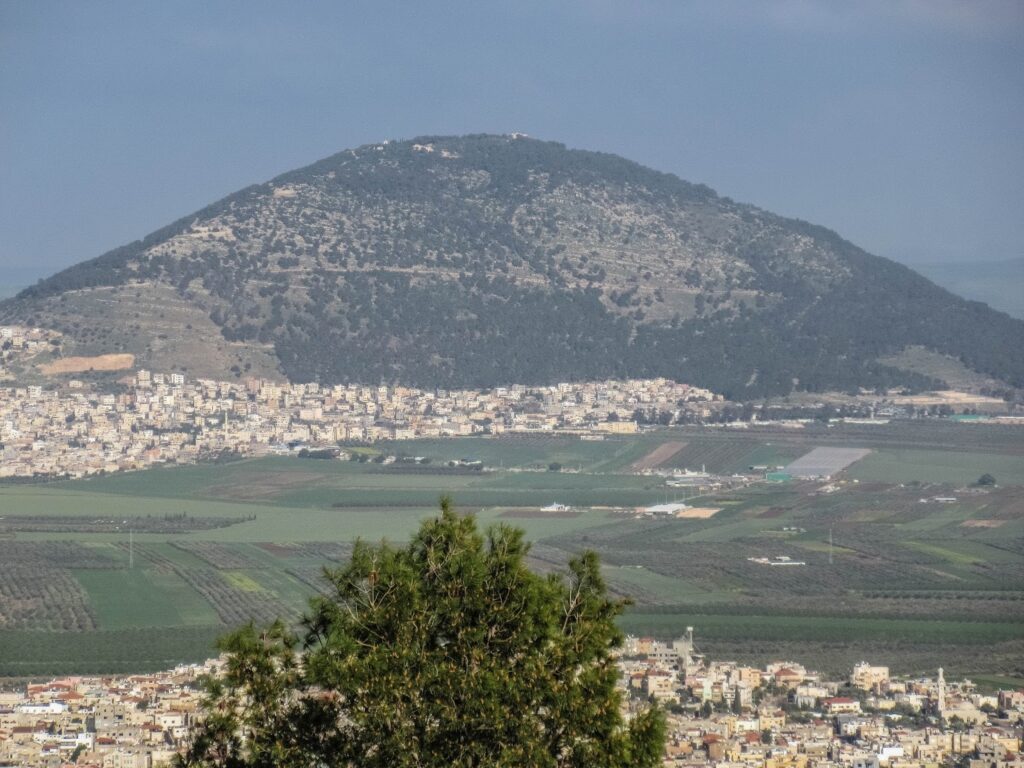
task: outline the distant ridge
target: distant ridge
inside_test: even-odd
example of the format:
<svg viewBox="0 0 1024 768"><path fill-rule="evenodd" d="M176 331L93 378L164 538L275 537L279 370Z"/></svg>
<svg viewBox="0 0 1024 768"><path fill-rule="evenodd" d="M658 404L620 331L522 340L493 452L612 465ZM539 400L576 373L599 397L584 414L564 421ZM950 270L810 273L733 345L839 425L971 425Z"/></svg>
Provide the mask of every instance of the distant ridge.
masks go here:
<svg viewBox="0 0 1024 768"><path fill-rule="evenodd" d="M996 261L936 263L913 265L920 272L939 285L965 298L983 302L1018 319L1024 319L1024 257Z"/></svg>
<svg viewBox="0 0 1024 768"><path fill-rule="evenodd" d="M61 330L72 342L74 354L132 353L141 365L211 376L263 375L318 382L397 382L426 387L468 387L631 376L664 376L709 387L740 400L804 391L941 386L941 382L878 362L911 346L949 355L974 370L1016 387L1024 386L1024 323L977 302L963 300L900 264L868 254L827 229L734 202L710 189L609 154L568 149L561 144L516 136L475 135L460 137L433 136L359 147L239 191L140 240L63 271L0 303L0 320L32 322Z"/></svg>

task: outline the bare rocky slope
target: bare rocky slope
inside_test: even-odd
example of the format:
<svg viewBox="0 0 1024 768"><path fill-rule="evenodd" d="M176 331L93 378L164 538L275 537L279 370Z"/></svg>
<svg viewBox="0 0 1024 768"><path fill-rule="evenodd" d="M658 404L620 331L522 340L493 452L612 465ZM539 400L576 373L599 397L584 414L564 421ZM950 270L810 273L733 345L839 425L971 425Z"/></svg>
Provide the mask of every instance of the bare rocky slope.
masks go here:
<svg viewBox="0 0 1024 768"><path fill-rule="evenodd" d="M56 274L0 304L0 321L29 322L61 330L71 342L68 354L133 353L140 365L203 376L260 375L326 382L397 382L426 387L468 387L617 376L666 376L714 388L738 399L811 391L891 386L926 387L938 382L878 361L912 345L955 357L969 368L1015 386L1024 386L1024 322L955 296L901 265L866 253L827 229L783 218L613 155L575 150L520 136L425 137L360 147L242 190L135 242Z"/></svg>

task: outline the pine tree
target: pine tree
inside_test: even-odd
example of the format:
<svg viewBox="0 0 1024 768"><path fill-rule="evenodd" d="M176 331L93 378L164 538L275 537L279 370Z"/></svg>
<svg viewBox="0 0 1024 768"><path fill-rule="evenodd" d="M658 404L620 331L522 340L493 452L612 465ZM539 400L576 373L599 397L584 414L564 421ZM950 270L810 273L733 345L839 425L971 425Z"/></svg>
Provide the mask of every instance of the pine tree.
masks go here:
<svg viewBox="0 0 1024 768"><path fill-rule="evenodd" d="M657 765L663 752L664 715L653 707L627 721L623 715L613 652L623 639L614 622L626 603L609 598L593 552L570 561L568 576L534 574L526 565L527 546L522 531L500 524L481 534L473 517L456 514L449 499L442 499L440 517L425 522L408 546L356 544L349 565L326 572L332 587L330 595L313 600L302 644L279 623L260 633L250 625L221 641L228 658L226 673L210 685L204 719L180 765L230 768L338 766L393 768L473 767L590 768Z"/></svg>

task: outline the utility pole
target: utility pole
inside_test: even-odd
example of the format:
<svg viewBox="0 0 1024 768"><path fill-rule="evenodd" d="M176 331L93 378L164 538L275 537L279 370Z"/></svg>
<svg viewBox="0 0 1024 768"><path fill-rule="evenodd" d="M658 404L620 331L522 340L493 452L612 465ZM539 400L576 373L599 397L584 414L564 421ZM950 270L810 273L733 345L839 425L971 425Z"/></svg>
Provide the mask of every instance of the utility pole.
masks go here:
<svg viewBox="0 0 1024 768"><path fill-rule="evenodd" d="M129 534L129 569L132 570L134 566L133 538L133 531L134 530L130 529Z"/></svg>

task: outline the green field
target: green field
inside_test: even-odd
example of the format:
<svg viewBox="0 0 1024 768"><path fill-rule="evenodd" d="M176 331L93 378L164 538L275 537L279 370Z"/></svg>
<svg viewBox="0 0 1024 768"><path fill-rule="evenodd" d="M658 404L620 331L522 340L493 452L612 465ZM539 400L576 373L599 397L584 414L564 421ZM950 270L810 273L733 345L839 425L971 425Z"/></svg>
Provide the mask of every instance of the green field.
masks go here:
<svg viewBox="0 0 1024 768"><path fill-rule="evenodd" d="M8 676L49 676L81 672L106 673L168 669L178 664L208 658L214 653L215 641L224 631L224 626L219 624L202 627L178 627L171 631L164 627L78 633L21 631L0 633L0 674Z"/></svg>
<svg viewBox="0 0 1024 768"><path fill-rule="evenodd" d="M688 582L683 579L669 577L640 566L604 566L603 573L610 586L617 591L645 604L663 604L676 605L682 603L694 605L716 602L727 602L732 598L728 590L710 590L695 582Z"/></svg>
<svg viewBox="0 0 1024 768"><path fill-rule="evenodd" d="M175 574L150 570L134 569L117 571L77 570L75 576L89 594L90 601L96 612L101 627L113 630L159 626L208 625L217 624L217 615L208 603Z"/></svg>
<svg viewBox="0 0 1024 768"><path fill-rule="evenodd" d="M271 458L240 462L229 466L172 468L65 483L27 491L37 500L27 510L45 512L48 497L60 504L61 491L97 493L148 499L147 514L182 511L197 515L202 510L211 515L245 515L248 511L225 505L227 501L291 508L432 508L443 493L456 495L460 504L469 507L520 506L542 506L555 501L576 506L637 506L663 500L667 492L661 479L622 474L531 471L507 471L452 473L423 471L348 462ZM111 513L132 508L111 500Z"/></svg>
<svg viewBox="0 0 1024 768"><path fill-rule="evenodd" d="M614 472L624 469L662 442L660 437L611 437L598 441L583 441L573 437L559 436L541 436L537 437L515 437L499 440L483 438L462 438L385 442L378 446L379 450L413 456L427 456L436 462L464 459L479 460L490 466L509 468L533 468L546 469L549 464L558 463L565 467L586 472Z"/></svg>
<svg viewBox="0 0 1024 768"><path fill-rule="evenodd" d="M878 639L896 643L960 644L979 645L1017 640L1024 636L1024 622L961 622L932 620L870 619L853 618L737 615L665 614L633 612L622 619L624 629L636 633L666 637L683 635L686 626L694 626L701 636L710 640L738 637L754 637L769 641L788 640L796 636L812 642L835 642Z"/></svg>
<svg viewBox="0 0 1024 768"><path fill-rule="evenodd" d="M74 481L0 487L0 531L6 516L38 515L63 519L62 532L16 531L0 538L1 574L39 604L39 621L7 619L0 601L0 675L151 669L208 656L215 636L250 617L262 622L280 614L294 621L322 583L320 568L343 561L352 540L406 540L436 509L439 496L451 493L460 511L475 513L482 523L519 526L534 543L531 562L546 570L563 568L568 558L586 548L597 550L611 591L635 603L621 623L626 630L670 638L693 624L703 648L720 656L764 662L767 656L797 658L833 671L864 657L909 672L944 666L964 674L1014 677L1024 654L1024 435L1012 428L912 422L905 425L820 427L796 431L754 427L748 430L676 429L590 442L569 437L427 440L369 446L363 452L430 457L427 466L272 457L225 464L167 468ZM685 444L665 464L732 474L756 465L780 465L820 444L871 447L874 452L841 477L836 493L820 493L817 483L754 484L709 495L695 502L721 510L708 519L639 519L617 511L678 498L660 476L631 474L633 464L667 441ZM171 533L140 533L137 520L182 516L187 519L221 519L221 526ZM971 493L958 490L985 472L995 475L1000 487ZM806 565L774 569L753 561L783 554ZM453 459L481 460L488 471L452 470L443 465ZM87 526L97 518L122 521L119 532L92 532ZM541 515L537 509L556 501L576 508L571 513ZM955 504L920 503L940 494L958 496ZM133 530L133 567L129 568L128 531ZM552 461L571 471L546 471Z"/></svg>
<svg viewBox="0 0 1024 768"><path fill-rule="evenodd" d="M975 676L972 680L984 691L1011 690L1024 688L1024 677L995 676L985 675Z"/></svg>
<svg viewBox="0 0 1024 768"><path fill-rule="evenodd" d="M962 486L975 482L981 475L987 473L993 475L999 483L1009 485L1024 485L1024 456L1012 456L984 453L940 451L883 449L872 453L852 466L849 471L850 476L865 481L891 483L914 481L929 483L941 483Z"/></svg>
<svg viewBox="0 0 1024 768"><path fill-rule="evenodd" d="M918 551L937 556L954 564L961 565L972 565L981 562L985 562L983 558L975 557L963 552L957 551L949 547L945 547L929 543L917 541L907 541L904 545Z"/></svg>

